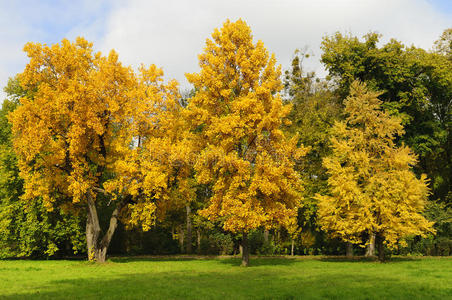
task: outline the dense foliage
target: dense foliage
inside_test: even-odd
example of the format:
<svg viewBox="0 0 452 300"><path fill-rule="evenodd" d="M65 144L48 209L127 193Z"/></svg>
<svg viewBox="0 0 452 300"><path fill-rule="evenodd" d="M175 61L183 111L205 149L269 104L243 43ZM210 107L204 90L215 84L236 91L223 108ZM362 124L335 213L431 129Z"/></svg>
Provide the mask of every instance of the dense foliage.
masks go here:
<svg viewBox="0 0 452 300"><path fill-rule="evenodd" d="M84 231L82 226L83 218L76 214L71 214L59 209L48 211L41 197L36 198L33 202L24 201L21 197L24 191L23 180L19 175L19 171L16 154L13 150L11 135L11 126L8 122L7 115L16 109L19 104L18 100L26 94L19 84L18 78L9 79L8 85L4 88L9 98L4 100L0 112L0 233L0 257L34 257L60 255L70 255L84 250L85 244L83 235Z"/></svg>
<svg viewBox="0 0 452 300"><path fill-rule="evenodd" d="M196 252L200 254L243 254L243 263L247 266L249 252L259 254L343 254L348 241L363 246L354 248L357 254L364 254L364 246L369 245L367 254L374 255L373 244L377 242L380 257L386 251L404 254L450 255L452 251L451 134L452 81L451 30L446 30L430 51L405 46L394 39L380 47L378 34L370 33L362 39L338 33L324 38L322 61L330 74L325 80L304 69L303 60L309 58L305 52L296 50L291 67L283 75L274 55L270 55L261 41L254 42L250 27L242 20L225 22L222 28L214 31L199 59L200 72L186 75L193 88L189 93L179 93L177 81L163 82L163 70L152 65L134 70L121 64L114 50L106 56L93 52L93 45L82 38L50 46L30 43L25 46L29 61L24 71L9 81L0 116L0 257L21 257L67 255L86 252L90 260L104 261L107 253L126 254L163 254Z"/></svg>
<svg viewBox="0 0 452 300"><path fill-rule="evenodd" d="M432 198L446 201L451 188L451 168L452 136L451 132L452 98L452 59L450 53L450 30L447 30L437 44L437 51L427 51L413 46L408 47L393 39L382 47L378 47L379 34L371 33L365 36L363 41L356 37L343 35L339 33L324 38L322 45L323 54L321 60L338 85L337 93L344 99L350 93L350 85L356 79L366 82L371 89L383 91L379 97L383 102L383 106L391 113L400 117L404 125L405 134L402 139L419 157L418 173L426 173L431 180Z"/></svg>
<svg viewBox="0 0 452 300"><path fill-rule="evenodd" d="M377 97L378 93L368 91L365 85L354 81L350 88L350 94L344 102L345 121L334 123L331 134L332 154L324 158L323 164L327 168L329 176L328 183L330 187L329 195L318 195L320 223L323 229L352 243L363 244L362 235L375 236L379 244L379 255L383 254L383 242L391 248L405 244L404 237L418 235L425 237L427 233L432 232L432 223L427 221L419 212L424 212L428 194L427 180L424 174L418 180L410 167L416 163L416 157L407 146L396 147L394 140L402 135L403 131L400 119L391 116L380 108L381 102Z"/></svg>
<svg viewBox="0 0 452 300"><path fill-rule="evenodd" d="M208 206L199 213L211 220L222 219L224 230L243 233L244 264L248 264L247 251L247 235L250 230L262 227L269 229L279 225L286 227L295 222L297 210L301 202L302 183L293 167L295 162L305 155L306 151L303 146L297 146L297 138L287 139L281 129L284 120L290 110L290 105L284 105L279 93L283 87L280 78L280 67L276 67L276 60L274 54L270 57L262 42L253 43L250 27L240 20L235 23L226 22L221 30L215 30L212 36L213 40L207 40L204 53L199 56L201 73L186 75L197 91L195 96L190 99L187 109L187 117L196 147L201 152L195 165L196 177L199 184L212 184L212 195L208 200Z"/></svg>

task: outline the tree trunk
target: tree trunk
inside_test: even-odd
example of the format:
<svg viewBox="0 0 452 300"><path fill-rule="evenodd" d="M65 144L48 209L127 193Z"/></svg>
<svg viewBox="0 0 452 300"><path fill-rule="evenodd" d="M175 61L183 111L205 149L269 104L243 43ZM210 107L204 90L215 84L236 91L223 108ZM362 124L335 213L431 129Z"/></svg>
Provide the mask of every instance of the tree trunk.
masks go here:
<svg viewBox="0 0 452 300"><path fill-rule="evenodd" d="M200 254L201 254L201 232L199 228L197 228L197 253Z"/></svg>
<svg viewBox="0 0 452 300"><path fill-rule="evenodd" d="M291 256L294 256L294 251L295 241L292 237L291 244Z"/></svg>
<svg viewBox="0 0 452 300"><path fill-rule="evenodd" d="M346 247L346 257L348 258L352 258L353 256L353 244L351 242L347 242Z"/></svg>
<svg viewBox="0 0 452 300"><path fill-rule="evenodd" d="M91 195L88 192L87 197L87 209L86 232L87 247L88 259L91 261L97 261L98 257L97 258L98 250L98 243L100 232L101 231L98 218L97 211L94 200L93 200Z"/></svg>
<svg viewBox="0 0 452 300"><path fill-rule="evenodd" d="M369 243L367 247L367 249L365 255L366 257L375 256L375 233L371 233L369 237Z"/></svg>
<svg viewBox="0 0 452 300"><path fill-rule="evenodd" d="M264 232L264 240L267 245L269 241L269 230L266 229Z"/></svg>
<svg viewBox="0 0 452 300"><path fill-rule="evenodd" d="M96 206L94 201L88 192L87 198L87 202L88 206L87 209L86 234L88 257L89 261L105 262L107 250L117 226L119 212L121 207L119 203L114 210L111 216L108 229L104 236L100 239L101 232L101 228L99 222Z"/></svg>
<svg viewBox="0 0 452 300"><path fill-rule="evenodd" d="M185 243L184 244L185 234L184 229L182 224L180 225L179 226L178 232L179 244L181 253L184 253Z"/></svg>
<svg viewBox="0 0 452 300"><path fill-rule="evenodd" d="M384 239L380 236L379 235L376 239L377 248L378 252L378 259L380 262L384 262L386 258L385 256L384 247L384 242L383 244Z"/></svg>
<svg viewBox="0 0 452 300"><path fill-rule="evenodd" d="M187 229L186 244L186 253L188 254L192 254L192 231L191 212L191 208L189 203L187 203L186 206L186 225Z"/></svg>
<svg viewBox="0 0 452 300"><path fill-rule="evenodd" d="M241 265L245 267L247 267L249 264L249 252L248 237L246 232L243 233L242 244L242 263Z"/></svg>

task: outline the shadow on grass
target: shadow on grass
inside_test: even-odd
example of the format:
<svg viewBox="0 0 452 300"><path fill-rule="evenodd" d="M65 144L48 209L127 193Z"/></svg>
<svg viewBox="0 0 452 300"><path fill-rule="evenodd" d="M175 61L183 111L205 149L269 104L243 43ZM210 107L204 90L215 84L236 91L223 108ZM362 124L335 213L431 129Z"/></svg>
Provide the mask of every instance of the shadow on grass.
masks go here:
<svg viewBox="0 0 452 300"><path fill-rule="evenodd" d="M224 259L233 258L233 256L227 256L205 255L153 255L149 256L147 255L145 256L127 256L121 257L117 256L109 258L109 262L110 261L117 263L125 263L134 262L147 261L151 262L166 261L170 262L171 261L188 261L207 260L211 260Z"/></svg>
<svg viewBox="0 0 452 300"><path fill-rule="evenodd" d="M353 263L378 262L377 257L373 257L355 256L351 258L344 256L293 256L295 257L287 256L250 256L250 267L256 266L279 265L289 265L300 261L313 260L325 262L336 262L340 263L345 262ZM229 255L225 256L203 255L169 255L167 256L135 256L113 257L108 260L115 263L144 262L163 262L186 261L211 260L215 260L227 265L236 266L241 266L241 257ZM419 257L401 257L395 256L393 257L388 257L384 263L392 263L412 261L419 261L423 259Z"/></svg>
<svg viewBox="0 0 452 300"><path fill-rule="evenodd" d="M186 261L209 260L214 260L226 265L237 266L241 265L241 256L187 256L180 255L176 256L153 256L131 257L113 257L108 260L115 263L124 263L145 261L150 262L163 262ZM294 258L285 257L263 256L256 256L258 257L250 256L250 263L249 267L259 266L282 265L287 265L295 263L297 260Z"/></svg>
<svg viewBox="0 0 452 300"><path fill-rule="evenodd" d="M331 262L348 262L355 263L360 262L358 263L367 262L379 262L379 261L377 257L372 257L356 256L349 258L351 257L339 256L333 256L329 257L322 257L319 259L320 261ZM418 257L388 257L385 261L381 262L384 263L400 262L411 261L419 261L422 259Z"/></svg>
<svg viewBox="0 0 452 300"><path fill-rule="evenodd" d="M263 266L273 266L290 265L295 263L298 261L294 258L280 257L255 257L251 256L249 261L249 265L248 268ZM241 266L242 261L240 257L236 257L232 258L228 258L220 259L219 260L220 263L232 266Z"/></svg>
<svg viewBox="0 0 452 300"><path fill-rule="evenodd" d="M405 257L391 257L387 259L387 262L398 262L415 261L420 261L424 258L418 257L409 257L403 256Z"/></svg>
<svg viewBox="0 0 452 300"><path fill-rule="evenodd" d="M435 284L431 281L416 281L414 277L407 278L401 274L389 274L385 277L369 273L365 274L337 273L338 269L332 270L324 269L294 270L290 271L284 268L273 269L267 268L236 268L233 272L227 271L209 270L185 272L151 272L124 274L119 275L115 273L107 274L108 278L96 278L96 274L88 273L85 278L78 278L50 281L40 286L29 287L18 293L10 295L0 294L1 299L155 299L305 299L445 299L452 294L452 287L445 284ZM257 259L255 263L263 263L265 259Z"/></svg>

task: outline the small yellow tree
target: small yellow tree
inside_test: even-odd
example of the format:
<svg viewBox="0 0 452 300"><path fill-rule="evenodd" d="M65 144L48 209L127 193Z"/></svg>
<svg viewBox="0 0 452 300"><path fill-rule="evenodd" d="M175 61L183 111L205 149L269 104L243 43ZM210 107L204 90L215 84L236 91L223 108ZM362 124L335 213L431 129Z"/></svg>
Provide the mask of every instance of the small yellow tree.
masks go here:
<svg viewBox="0 0 452 300"><path fill-rule="evenodd" d="M383 243L392 248L405 244L403 238L409 235L423 235L433 231L431 222L427 221L421 214L427 201L428 188L425 174L418 179L411 169L416 162L416 157L407 146L398 147L395 143L395 139L403 134L403 127L399 119L392 117L381 109L381 101L377 98L379 93L369 91L364 84L355 81L351 86L350 95L344 102L347 119L343 122L338 122L333 126L331 141L333 151L332 155L324 159L324 166L328 169L329 179L330 195L318 195L320 225L326 230L348 242L361 243L363 234L376 235L380 260L384 259Z"/></svg>
<svg viewBox="0 0 452 300"><path fill-rule="evenodd" d="M281 68L277 67L274 55L270 57L262 42L253 43L250 28L243 20L236 22L226 21L220 30L216 29L212 35L213 40L207 39L204 52L199 56L200 72L196 74L187 74L187 79L195 86L196 95L190 99L187 111L187 119L189 123L194 147L200 153L195 166L197 182L212 185L212 196L209 200L209 206L200 213L212 220L222 220L225 230L242 234L243 253L242 263L245 267L249 262L247 235L250 230L260 227L270 228L278 224L288 226L296 216L301 199L300 193L302 188L298 174L294 170L294 159L299 159L306 153L306 149L297 146L297 138L287 140L280 128L292 107L283 104L279 93L283 86L280 80Z"/></svg>

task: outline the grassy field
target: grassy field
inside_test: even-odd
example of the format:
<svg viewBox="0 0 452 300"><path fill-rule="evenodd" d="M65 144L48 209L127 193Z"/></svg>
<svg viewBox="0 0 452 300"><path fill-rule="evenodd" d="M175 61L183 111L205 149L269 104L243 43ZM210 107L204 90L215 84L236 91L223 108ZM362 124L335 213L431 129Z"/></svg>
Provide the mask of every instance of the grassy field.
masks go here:
<svg viewBox="0 0 452 300"><path fill-rule="evenodd" d="M387 263L360 260L348 261L335 258L252 258L250 268L239 267L240 260L235 258L200 259L152 258L116 258L104 264L95 264L84 261L31 261L27 260L7 261L0 261L0 299L28 299L32 298L45 299L452 299L452 258L396 258Z"/></svg>

